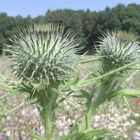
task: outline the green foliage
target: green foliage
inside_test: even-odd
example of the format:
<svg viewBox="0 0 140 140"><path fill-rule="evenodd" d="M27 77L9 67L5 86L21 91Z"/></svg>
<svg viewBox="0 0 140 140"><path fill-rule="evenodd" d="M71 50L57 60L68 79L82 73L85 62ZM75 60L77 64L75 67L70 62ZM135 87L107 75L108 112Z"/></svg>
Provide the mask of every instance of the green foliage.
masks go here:
<svg viewBox="0 0 140 140"><path fill-rule="evenodd" d="M76 31L81 40L81 44L87 47L83 50L85 51L89 51L89 53L91 53L95 52L94 47L93 47L96 42L101 34L107 30L112 31L117 30L122 30L131 34L131 38L129 34L129 36L132 40L133 36L135 38L132 34L134 33L139 39L140 31L140 20L139 9L139 5L134 4L130 4L126 6L120 4L113 8L108 8L108 7L103 11L97 12L88 10L86 11L78 10L80 11L67 10L69 9L51 11L49 10L46 14L45 19L50 22L56 22L60 24L64 24L67 28L71 28L72 30ZM128 40L128 36L127 34L127 38Z"/></svg>
<svg viewBox="0 0 140 140"><path fill-rule="evenodd" d="M131 96L129 97L135 97L135 98L140 96L140 91L139 90L129 89L123 89L125 90L121 90L117 92L116 93L117 97L118 95L121 96L129 96L127 97Z"/></svg>
<svg viewBox="0 0 140 140"><path fill-rule="evenodd" d="M10 39L10 36L16 32L16 29L21 27L22 26L26 26L33 23L32 18L28 16L29 17L23 18L20 16L15 17L11 17L4 13L0 13L0 55L2 52L4 47L4 43L10 43L8 39L9 37Z"/></svg>
<svg viewBox="0 0 140 140"><path fill-rule="evenodd" d="M82 10L78 10L78 11L68 9L58 10L48 10L45 16L42 15L35 18L30 18L32 17L28 16L24 18L20 16L15 17L11 17L4 13L0 13L0 53L2 53L3 47L3 43L9 43L8 38L16 31L15 29L20 27L24 25L25 26L27 26L33 24L45 24L49 22L51 22L61 24L66 26L66 28L76 32L77 35L80 39L80 45L85 47L82 52L95 53L96 49L95 51L94 45L98 39L98 38L101 34L107 30L112 31L117 31L118 36L122 38L124 39L122 40L131 40L135 39L139 40L140 38L140 16L139 12L140 6L136 4L130 4L126 6L120 4L115 7L111 8L107 7L105 10L97 12L93 11L90 11L88 8L86 11ZM123 33L119 31L122 29Z"/></svg>
<svg viewBox="0 0 140 140"><path fill-rule="evenodd" d="M106 136L108 135L112 135L110 132L104 129L98 129L94 130L86 130L86 131L73 134L69 134L71 135L61 137L60 140L80 140L78 139L83 140L96 140L97 138L101 138L101 139Z"/></svg>

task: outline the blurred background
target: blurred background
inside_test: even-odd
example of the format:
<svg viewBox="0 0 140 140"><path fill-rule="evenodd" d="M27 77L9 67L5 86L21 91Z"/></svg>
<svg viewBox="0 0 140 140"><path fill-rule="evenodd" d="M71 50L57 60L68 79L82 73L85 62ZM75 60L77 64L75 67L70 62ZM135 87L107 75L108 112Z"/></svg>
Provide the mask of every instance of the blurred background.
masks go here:
<svg viewBox="0 0 140 140"><path fill-rule="evenodd" d="M133 33L137 35L139 40L140 30L140 0L108 0L104 1L100 0L53 0L35 0L37 1L32 0L28 1L28 0L21 1L17 0L1 0L0 3L0 54L2 53L3 47L3 43L8 43L8 39L12 33L14 33L17 28L35 23L40 23L40 24L49 22L53 22L65 25L67 29L70 28L75 32L76 32L78 37L80 37L81 43L82 46L86 46L83 52L88 51L89 55L95 52L94 43L98 40L98 36L103 32L107 30L122 30Z"/></svg>

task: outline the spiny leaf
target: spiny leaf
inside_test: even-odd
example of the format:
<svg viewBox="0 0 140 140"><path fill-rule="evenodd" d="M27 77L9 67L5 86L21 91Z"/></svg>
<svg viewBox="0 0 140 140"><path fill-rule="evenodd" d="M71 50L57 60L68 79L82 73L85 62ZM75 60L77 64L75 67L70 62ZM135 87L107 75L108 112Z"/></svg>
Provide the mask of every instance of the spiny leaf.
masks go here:
<svg viewBox="0 0 140 140"><path fill-rule="evenodd" d="M123 96L137 97L140 97L140 90L128 89L123 89L125 90L121 90L116 93L116 95Z"/></svg>

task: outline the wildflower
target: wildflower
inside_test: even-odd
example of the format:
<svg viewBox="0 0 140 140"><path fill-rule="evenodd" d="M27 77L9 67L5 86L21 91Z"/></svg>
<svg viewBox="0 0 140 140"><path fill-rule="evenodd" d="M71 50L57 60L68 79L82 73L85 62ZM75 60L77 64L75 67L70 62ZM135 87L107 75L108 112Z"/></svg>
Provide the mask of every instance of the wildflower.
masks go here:
<svg viewBox="0 0 140 140"><path fill-rule="evenodd" d="M136 99L135 101L136 105L140 105L140 99Z"/></svg>

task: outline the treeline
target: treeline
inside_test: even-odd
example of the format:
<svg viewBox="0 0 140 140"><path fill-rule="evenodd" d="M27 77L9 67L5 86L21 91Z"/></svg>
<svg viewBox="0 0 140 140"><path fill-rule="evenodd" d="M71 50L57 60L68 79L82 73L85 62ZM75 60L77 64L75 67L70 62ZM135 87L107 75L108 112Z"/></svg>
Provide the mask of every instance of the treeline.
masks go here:
<svg viewBox="0 0 140 140"><path fill-rule="evenodd" d="M98 36L102 34L104 32L108 30L122 30L136 34L139 38L140 34L140 5L134 4L130 4L126 6L121 4L120 4L113 8L111 8L107 7L105 10L97 12L93 11L88 10L90 9L84 10L78 10L78 11L66 9L62 10L56 10L54 11L48 10L46 14L42 16L39 16L35 18L31 18L30 16L23 18L20 16L14 17L10 17L6 14L4 13L0 13L0 53L2 53L3 43L7 43L9 38L11 34L15 32L16 28L23 26L26 26L35 23L45 23L52 22L61 24L65 25L67 29L70 28L75 32L76 32L80 39L81 43L81 45L85 46L85 50L83 51L88 51L89 53L93 53L94 51L94 45L98 39Z"/></svg>

